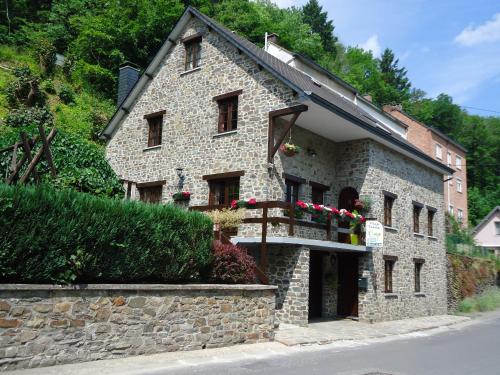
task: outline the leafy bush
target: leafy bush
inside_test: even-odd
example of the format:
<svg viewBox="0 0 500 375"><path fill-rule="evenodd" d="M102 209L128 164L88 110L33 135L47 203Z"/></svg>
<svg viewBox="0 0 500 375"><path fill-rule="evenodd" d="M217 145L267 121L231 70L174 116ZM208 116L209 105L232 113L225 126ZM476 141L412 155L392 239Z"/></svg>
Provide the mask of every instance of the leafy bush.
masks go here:
<svg viewBox="0 0 500 375"><path fill-rule="evenodd" d="M251 256L247 254L246 250L238 246L231 244L224 244L219 241L215 241L214 244L213 260L212 265L212 280L215 282L226 283L245 284L255 282L255 261Z"/></svg>
<svg viewBox="0 0 500 375"><path fill-rule="evenodd" d="M206 212L205 214L210 217L214 224L219 224L221 229L228 229L237 228L242 222L245 217L246 210L244 209L232 210L228 208L224 208L221 210L215 210Z"/></svg>
<svg viewBox="0 0 500 375"><path fill-rule="evenodd" d="M186 282L198 280L201 271L211 263L212 222L205 216L196 212L188 212L172 205L165 206L95 197L70 190L56 191L47 186L32 187L20 186L8 186L1 184L0 189L0 282L33 283L112 283L157 282L167 283Z"/></svg>
<svg viewBox="0 0 500 375"><path fill-rule="evenodd" d="M477 312L477 311L481 312L494 310L500 308L500 290L497 288L490 288L479 295L474 297L470 297L463 300L459 305L459 311L464 313Z"/></svg>
<svg viewBox="0 0 500 375"><path fill-rule="evenodd" d="M55 67L56 57L56 49L53 44L47 37L43 36L44 37L36 37L32 43L32 49L34 54L40 65L40 69L44 75L49 75L53 73Z"/></svg>
<svg viewBox="0 0 500 375"><path fill-rule="evenodd" d="M53 122L53 118L51 112L47 108L43 107L20 107L22 108L11 110L13 111L9 112L5 120L6 125L16 128L20 128L32 125L36 126L41 125L46 125L50 126Z"/></svg>
<svg viewBox="0 0 500 375"><path fill-rule="evenodd" d="M75 94L73 90L70 86L66 85L63 85L59 93L59 97L63 103L67 104L74 103L75 99Z"/></svg>
<svg viewBox="0 0 500 375"><path fill-rule="evenodd" d="M25 67L14 69L14 76L17 78L9 84L5 90L8 100L9 105L14 108L21 106L26 106L30 107L35 106L41 106L45 104L46 98L44 94L39 89L40 78L32 73L29 67L25 66Z"/></svg>
<svg viewBox="0 0 500 375"><path fill-rule="evenodd" d="M50 79L46 79L48 80L43 81L40 86L41 86L42 90L50 94L55 94L56 92L53 81Z"/></svg>

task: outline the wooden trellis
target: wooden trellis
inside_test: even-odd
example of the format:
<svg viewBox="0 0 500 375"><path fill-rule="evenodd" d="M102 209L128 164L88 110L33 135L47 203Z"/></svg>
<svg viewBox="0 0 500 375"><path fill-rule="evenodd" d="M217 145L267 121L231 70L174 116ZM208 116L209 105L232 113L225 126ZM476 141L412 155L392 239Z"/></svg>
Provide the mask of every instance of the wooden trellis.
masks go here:
<svg viewBox="0 0 500 375"><path fill-rule="evenodd" d="M50 149L50 145L57 132L56 128L53 128L47 136L44 127L40 124L38 127L39 134L29 140L26 132L20 132L20 141L4 148L0 149L0 153L12 151L12 156L11 161L5 182L9 185L18 182L24 185L28 180L31 175L37 184L40 180L39 171L37 171L37 166L44 157L48 164L52 177L56 177L56 169L52 157ZM32 152L39 141L41 141L41 146L33 156ZM22 149L23 153L22 157L18 161L18 149ZM23 174L19 177L21 170L27 162L27 166Z"/></svg>

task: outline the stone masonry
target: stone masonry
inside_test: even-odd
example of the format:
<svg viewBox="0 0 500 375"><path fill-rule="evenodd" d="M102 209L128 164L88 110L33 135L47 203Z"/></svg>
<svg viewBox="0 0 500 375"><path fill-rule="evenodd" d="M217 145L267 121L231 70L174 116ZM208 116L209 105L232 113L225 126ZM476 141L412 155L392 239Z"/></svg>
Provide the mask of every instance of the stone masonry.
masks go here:
<svg viewBox="0 0 500 375"><path fill-rule="evenodd" d="M19 285L5 284L0 286L0 370L11 370L21 368L45 366L170 351L203 349L245 343L272 341L274 336L274 321L275 287L254 285L89 285L81 289L41 285Z"/></svg>

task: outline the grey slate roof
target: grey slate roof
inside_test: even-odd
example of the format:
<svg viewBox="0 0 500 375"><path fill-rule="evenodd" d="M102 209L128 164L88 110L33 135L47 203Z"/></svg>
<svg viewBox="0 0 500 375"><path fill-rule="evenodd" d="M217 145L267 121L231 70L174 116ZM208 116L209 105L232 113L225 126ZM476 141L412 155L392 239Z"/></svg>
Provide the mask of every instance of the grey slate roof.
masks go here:
<svg viewBox="0 0 500 375"><path fill-rule="evenodd" d="M500 206L496 206L495 208L491 210L479 224L473 229L472 233L475 234L482 226L488 222L493 215L495 213L500 210Z"/></svg>

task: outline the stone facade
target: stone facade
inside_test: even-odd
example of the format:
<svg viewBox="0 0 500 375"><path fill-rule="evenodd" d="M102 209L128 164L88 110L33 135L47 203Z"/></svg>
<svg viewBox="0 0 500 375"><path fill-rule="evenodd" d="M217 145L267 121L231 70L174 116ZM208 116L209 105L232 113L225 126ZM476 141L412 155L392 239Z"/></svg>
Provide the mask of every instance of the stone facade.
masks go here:
<svg viewBox="0 0 500 375"><path fill-rule="evenodd" d="M0 370L36 367L170 351L203 349L237 344L271 341L274 336L275 287L251 285L89 285L81 289L40 285L17 285L5 284L0 286Z"/></svg>
<svg viewBox="0 0 500 375"><path fill-rule="evenodd" d="M309 183L314 182L328 186L324 204L337 206L341 189L348 187L355 188L361 197L370 197L374 204L368 216L383 222L384 190L397 195L393 210L393 227L385 229L385 241L383 249L370 249L360 254L358 276L368 278L368 291L359 293L359 318L367 322L446 313L446 267L444 243L443 175L370 139L336 142L305 129L300 116L288 137L305 151L291 158L277 152L271 165L267 161L269 112L298 104L299 99L294 92L214 31L210 31L197 18L192 18L180 38L202 32L202 65L195 70L184 72L184 49L181 42L175 45L107 144L106 153L111 165L121 178L138 183L167 180L163 190L163 202L169 202L179 182L174 169L182 167L186 176L184 189L192 192L191 206L208 204L209 186L202 176L226 172L245 171L240 178L240 199L254 197L259 201L284 200L286 189L283 174L290 174L305 180L299 189L299 199L310 201L312 189ZM282 323L308 324L309 252L318 250L297 246L269 247L269 278L278 286L277 317ZM236 90L243 90L238 100L238 130L217 134L218 107L212 97ZM336 316L338 299L335 281L339 270L331 269L325 264L323 279L323 316ZM144 116L164 109L162 141L161 147L147 148L147 123ZM394 271L394 293L384 294L384 255L398 256ZM295 226L295 238L326 240L325 230L303 227ZM414 258L426 259L422 270L422 293L414 293ZM414 234L412 212L414 200L424 205L420 218L421 233ZM260 224L240 226L237 236L260 236ZM426 234L427 209L425 205L436 208L432 237ZM286 225L269 226L267 237L289 236ZM272 209L268 216L284 216L281 209ZM260 210L247 210L247 216L261 216ZM278 123L278 134L283 125Z"/></svg>

